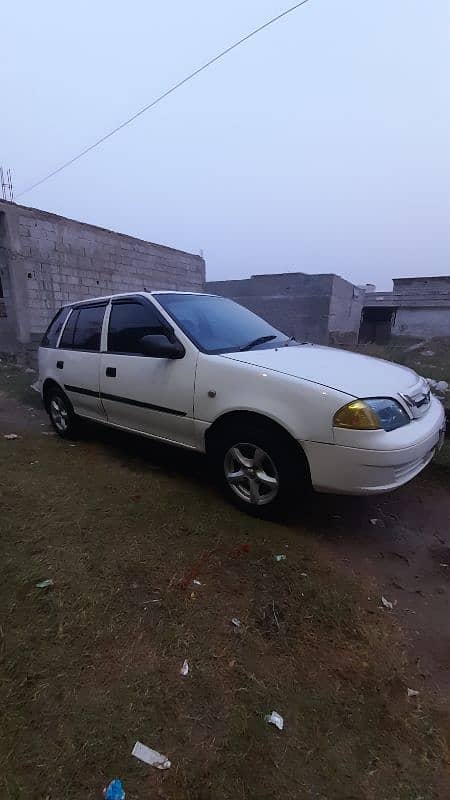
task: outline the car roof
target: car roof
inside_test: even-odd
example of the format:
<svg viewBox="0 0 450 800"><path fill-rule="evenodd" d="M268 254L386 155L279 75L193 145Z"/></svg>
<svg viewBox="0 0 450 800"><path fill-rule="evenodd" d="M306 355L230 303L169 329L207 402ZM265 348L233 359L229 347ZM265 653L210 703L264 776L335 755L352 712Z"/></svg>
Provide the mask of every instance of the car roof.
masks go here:
<svg viewBox="0 0 450 800"><path fill-rule="evenodd" d="M193 292L169 290L155 290L153 291L134 291L95 297L85 298L81 300L66 303L61 307L69 307L80 306L84 304L92 304L92 303L109 301L118 298L129 298L142 296L145 297L155 297L164 294L192 295L215 296L208 293L200 292Z"/></svg>

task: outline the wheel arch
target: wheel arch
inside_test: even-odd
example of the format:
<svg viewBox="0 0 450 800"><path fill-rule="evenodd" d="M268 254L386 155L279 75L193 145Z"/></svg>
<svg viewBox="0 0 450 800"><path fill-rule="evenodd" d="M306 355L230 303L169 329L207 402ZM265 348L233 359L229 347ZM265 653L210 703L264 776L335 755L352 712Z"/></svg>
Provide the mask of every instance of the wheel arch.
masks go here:
<svg viewBox="0 0 450 800"><path fill-rule="evenodd" d="M206 431L205 436L205 446L206 452L211 451L215 441L228 429L242 425L256 424L280 435L284 438L288 446L300 456L304 460L309 472L309 463L305 452L300 442L282 425L277 421L266 415L258 412L243 410L232 411L226 412L219 416Z"/></svg>
<svg viewBox="0 0 450 800"><path fill-rule="evenodd" d="M66 397L67 397L66 393L63 388L58 382L51 378L47 378L43 383L42 394L43 398L44 406L48 414L49 411L49 402L50 394L51 390L56 388L63 392Z"/></svg>

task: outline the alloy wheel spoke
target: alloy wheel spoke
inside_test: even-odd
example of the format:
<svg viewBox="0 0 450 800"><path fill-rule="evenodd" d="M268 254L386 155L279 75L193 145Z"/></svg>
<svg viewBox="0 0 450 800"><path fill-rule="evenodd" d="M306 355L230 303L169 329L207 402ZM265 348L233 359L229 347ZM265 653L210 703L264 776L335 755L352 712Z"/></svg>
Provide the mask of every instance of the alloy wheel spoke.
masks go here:
<svg viewBox="0 0 450 800"><path fill-rule="evenodd" d="M254 479L249 479L250 497L251 501L256 504L259 504L260 502L259 484L258 480L253 478Z"/></svg>
<svg viewBox="0 0 450 800"><path fill-rule="evenodd" d="M245 477L245 473L243 469L241 469L233 472L227 473L227 479L230 483L234 484L238 483L244 479Z"/></svg>
<svg viewBox="0 0 450 800"><path fill-rule="evenodd" d="M256 473L258 481L267 487L275 489L278 485L278 482L276 478L267 474L264 470L258 470Z"/></svg>
<svg viewBox="0 0 450 800"><path fill-rule="evenodd" d="M253 464L252 460L245 457L241 452L238 447L233 447L231 450L232 457L243 467L247 469L251 468Z"/></svg>
<svg viewBox="0 0 450 800"><path fill-rule="evenodd" d="M256 447L254 453L252 461L252 466L255 468L260 467L266 457L266 455L263 450L260 449L262 448Z"/></svg>

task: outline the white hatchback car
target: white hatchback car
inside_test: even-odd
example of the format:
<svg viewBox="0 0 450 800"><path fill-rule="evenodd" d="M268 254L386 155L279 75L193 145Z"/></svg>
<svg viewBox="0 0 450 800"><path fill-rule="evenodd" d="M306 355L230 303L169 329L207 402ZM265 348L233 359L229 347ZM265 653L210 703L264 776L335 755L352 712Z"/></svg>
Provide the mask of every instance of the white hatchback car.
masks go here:
<svg viewBox="0 0 450 800"><path fill-rule="evenodd" d="M325 492L368 494L392 490L416 476L430 461L444 439L445 418L442 404L430 394L427 383L410 369L387 362L331 348L294 341L245 308L228 299L214 295L155 291L100 298L64 306L52 320L39 351L39 376L44 403L56 431L62 436L73 435L78 416L209 454L230 497L243 508L265 514L286 501L296 500L308 485Z"/></svg>

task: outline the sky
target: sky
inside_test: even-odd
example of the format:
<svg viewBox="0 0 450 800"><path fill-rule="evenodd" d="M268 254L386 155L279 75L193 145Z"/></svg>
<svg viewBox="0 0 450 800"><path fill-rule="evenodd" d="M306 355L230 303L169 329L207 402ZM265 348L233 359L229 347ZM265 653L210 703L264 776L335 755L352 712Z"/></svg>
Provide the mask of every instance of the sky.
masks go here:
<svg viewBox="0 0 450 800"><path fill-rule="evenodd" d="M219 280L272 272L334 272L356 283L375 283L380 290L390 289L392 277L450 274L450 5L447 0L313 0L253 38L75 164L37 188L21 196L18 202L205 256L208 280ZM128 117L215 54L293 3L288 0L173 0L163 3L146 0L79 0L75 3L24 0L2 7L0 163L12 170L16 195Z"/></svg>

